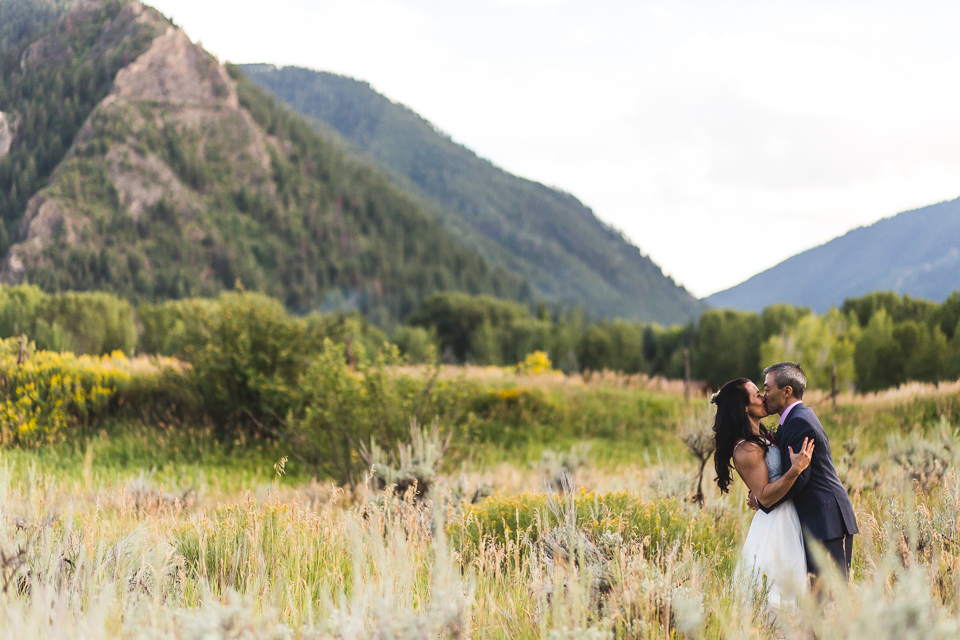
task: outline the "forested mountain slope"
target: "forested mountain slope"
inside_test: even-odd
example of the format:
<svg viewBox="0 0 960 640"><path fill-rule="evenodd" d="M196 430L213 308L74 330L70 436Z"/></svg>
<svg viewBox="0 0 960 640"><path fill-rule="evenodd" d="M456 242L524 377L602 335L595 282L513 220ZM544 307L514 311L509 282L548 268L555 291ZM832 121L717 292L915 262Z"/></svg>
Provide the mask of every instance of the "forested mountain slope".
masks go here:
<svg viewBox="0 0 960 640"><path fill-rule="evenodd" d="M796 255L734 287L708 297L706 301L713 306L758 311L773 303L787 303L806 306L818 312L841 305L846 298L862 296L872 291L887 290L940 302L960 287L960 198L901 213L869 226L858 228L825 244Z"/></svg>
<svg viewBox="0 0 960 640"><path fill-rule="evenodd" d="M9 47L17 46L49 26L68 10L81 0L46 0L42 1L6 0L0 0L0 52L4 51Z"/></svg>
<svg viewBox="0 0 960 640"><path fill-rule="evenodd" d="M332 74L293 67L279 69L271 65L241 65L241 69L254 81L306 116L336 132L389 170L398 184L418 192L423 199L433 201L433 208L448 230L470 246L477 246L492 263L503 266L533 283L536 295L571 307L580 303L594 316L631 318L668 324L684 321L698 314L705 306L662 273L661 269L619 233L596 218L592 211L569 194L511 175L446 137L417 114L375 92L367 83Z"/></svg>
<svg viewBox="0 0 960 640"><path fill-rule="evenodd" d="M12 37L0 32L7 46L0 53L0 245L5 257L0 275L5 282L29 281L48 290L110 290L133 299L159 299L212 294L237 284L278 297L296 311L335 305L358 306L379 322L404 317L427 295L437 290L460 290L528 301L531 293L521 278L491 267L480 254L457 243L436 220L374 168L355 161L239 73L223 67L156 11L133 1L109 1L37 5L70 9L35 13ZM0 0L0 16L20 1Z"/></svg>

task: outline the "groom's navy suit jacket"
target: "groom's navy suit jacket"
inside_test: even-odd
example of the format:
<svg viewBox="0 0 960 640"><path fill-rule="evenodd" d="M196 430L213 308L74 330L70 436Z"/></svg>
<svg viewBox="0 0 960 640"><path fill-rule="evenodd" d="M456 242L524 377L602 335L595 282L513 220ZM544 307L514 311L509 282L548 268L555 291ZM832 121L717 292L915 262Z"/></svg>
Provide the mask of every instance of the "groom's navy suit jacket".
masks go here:
<svg viewBox="0 0 960 640"><path fill-rule="evenodd" d="M858 533L857 523L848 493L838 478L834 465L828 437L814 411L799 402L791 410L777 434L781 456L783 473L791 466L789 447L796 453L802 448L804 438L814 438L815 446L810 465L801 473L790 490L781 501L792 499L797 511L801 526L815 539L824 541ZM767 513L775 506L768 508L760 506Z"/></svg>

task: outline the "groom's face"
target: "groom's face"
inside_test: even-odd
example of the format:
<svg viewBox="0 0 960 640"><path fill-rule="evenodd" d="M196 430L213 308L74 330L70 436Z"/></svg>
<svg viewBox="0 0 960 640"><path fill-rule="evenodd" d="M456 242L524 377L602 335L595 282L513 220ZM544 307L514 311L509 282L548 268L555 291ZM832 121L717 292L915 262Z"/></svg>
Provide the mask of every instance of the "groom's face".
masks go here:
<svg viewBox="0 0 960 640"><path fill-rule="evenodd" d="M765 394L764 395L764 401L767 411L771 414L778 414L782 412L785 407L786 401L786 396L785 389L789 389L790 387L782 389L777 386L774 372L770 372L765 376L764 385Z"/></svg>

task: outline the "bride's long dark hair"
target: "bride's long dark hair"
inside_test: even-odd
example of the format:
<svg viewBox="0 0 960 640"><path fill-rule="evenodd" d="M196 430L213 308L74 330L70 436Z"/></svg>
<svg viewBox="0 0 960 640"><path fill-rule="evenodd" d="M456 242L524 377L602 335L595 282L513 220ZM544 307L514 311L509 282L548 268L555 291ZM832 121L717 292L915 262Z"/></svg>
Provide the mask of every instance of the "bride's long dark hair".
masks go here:
<svg viewBox="0 0 960 640"><path fill-rule="evenodd" d="M754 434L746 410L750 397L745 385L751 381L745 378L738 378L724 384L711 400L717 407L717 412L714 420L713 429L715 440L715 467L717 475L717 483L722 493L728 492L732 479L731 474L733 453L737 443L741 440L756 443L766 450L771 442L770 434L762 424L760 428L760 435Z"/></svg>

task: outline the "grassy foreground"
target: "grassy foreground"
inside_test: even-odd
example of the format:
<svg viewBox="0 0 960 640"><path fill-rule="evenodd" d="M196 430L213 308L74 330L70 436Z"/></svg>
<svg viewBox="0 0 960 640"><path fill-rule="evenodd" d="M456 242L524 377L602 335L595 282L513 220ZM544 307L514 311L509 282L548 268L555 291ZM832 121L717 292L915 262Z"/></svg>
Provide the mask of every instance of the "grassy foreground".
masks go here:
<svg viewBox="0 0 960 640"><path fill-rule="evenodd" d="M841 397L836 407L824 398L810 396L831 436L838 470L851 491L863 534L856 539L853 581L827 580L825 598L804 600L798 611L768 616L758 594L739 594L731 582L735 558L750 521L741 486L723 497L710 484L703 508L689 500L696 466L678 436L679 431L705 428L709 417L704 400L684 402L675 388L613 375L586 381L547 376L505 379L492 369L467 372L497 391L535 389L554 409L522 437L494 439L495 419L480 422L469 444L455 443L433 468L426 495L376 490L372 483L351 489L309 478L278 444L265 441L221 442L208 431L152 424L128 425L33 450L7 449L0 452L0 633L3 637L86 638L800 638L955 638L960 629L960 483L953 471L960 462L956 433L960 385L914 386L872 396ZM576 410L578 405L589 420L578 433ZM560 436L551 437L550 420L565 425ZM436 442L413 447L414 459ZM627 420L623 406L634 406L638 415ZM676 430L663 427L665 416L671 416Z"/></svg>

